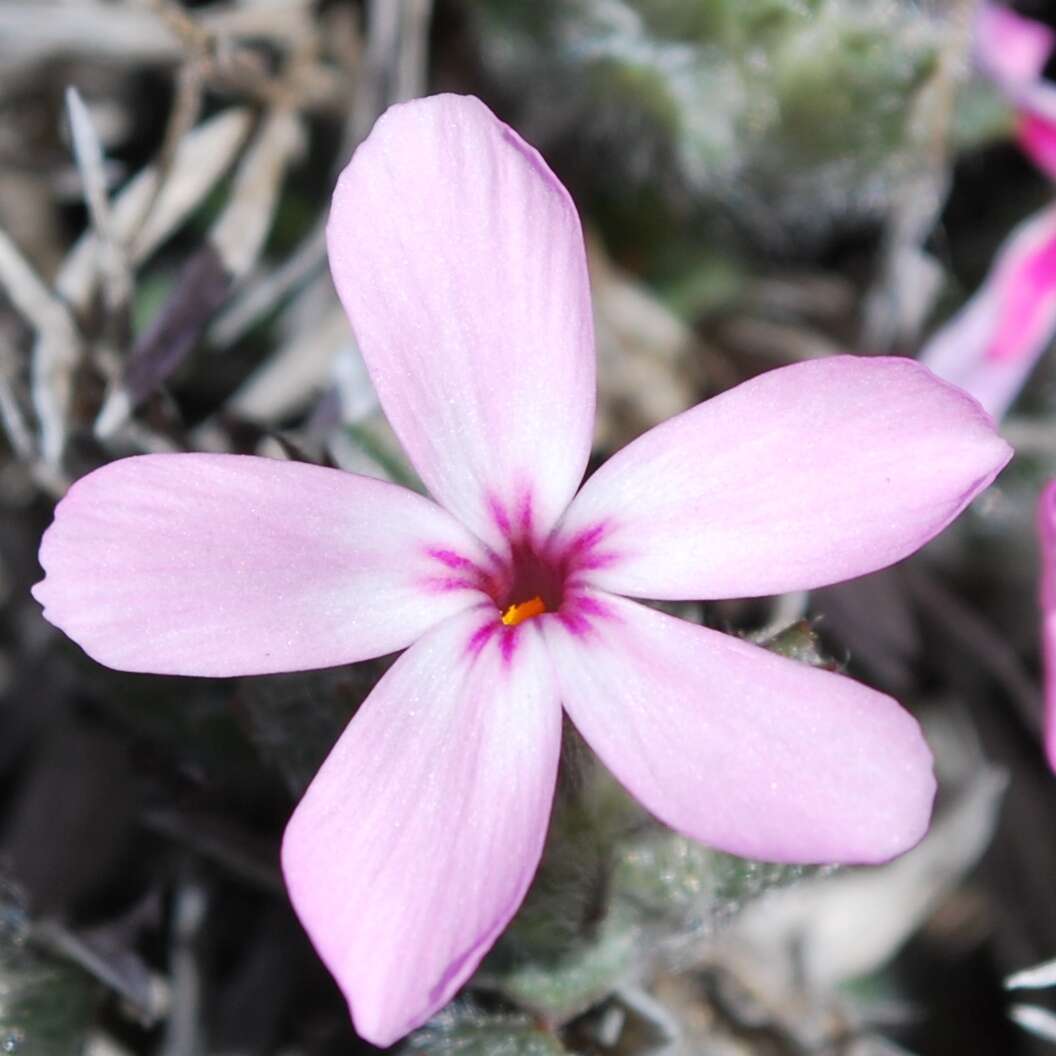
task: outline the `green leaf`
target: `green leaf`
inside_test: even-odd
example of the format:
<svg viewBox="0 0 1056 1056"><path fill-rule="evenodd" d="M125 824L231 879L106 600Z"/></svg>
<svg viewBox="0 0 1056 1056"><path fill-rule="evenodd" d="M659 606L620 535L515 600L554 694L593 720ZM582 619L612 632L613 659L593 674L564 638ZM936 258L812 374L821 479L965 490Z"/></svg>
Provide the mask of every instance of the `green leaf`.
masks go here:
<svg viewBox="0 0 1056 1056"><path fill-rule="evenodd" d="M519 1006L530 1010L550 1021L563 1023L599 1003L633 973L641 955L640 932L630 907L620 906L611 911L590 941L572 946L565 954L552 960L537 960L521 963L501 977L500 988L503 994Z"/></svg>

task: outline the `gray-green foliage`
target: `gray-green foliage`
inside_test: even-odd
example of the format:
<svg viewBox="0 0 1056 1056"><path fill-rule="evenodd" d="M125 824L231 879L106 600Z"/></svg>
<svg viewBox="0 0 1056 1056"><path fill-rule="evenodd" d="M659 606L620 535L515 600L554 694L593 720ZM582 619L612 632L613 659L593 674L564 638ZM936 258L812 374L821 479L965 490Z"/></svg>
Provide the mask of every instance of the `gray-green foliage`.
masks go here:
<svg viewBox="0 0 1056 1056"><path fill-rule="evenodd" d="M800 619L774 633L756 639L757 643L769 650L787 658L813 666L829 670L837 670L839 665L823 651L818 635L812 622L806 619Z"/></svg>
<svg viewBox="0 0 1056 1056"><path fill-rule="evenodd" d="M567 726L562 756L562 770L543 860L523 906L471 982L471 989L481 995L499 995L506 1005L534 1017L528 1020L471 1006L454 1006L412 1037L409 1050L452 1053L507 1052L514 1056L562 1051L554 1037L529 1024L547 1024L555 1030L651 977L656 969L685 962L686 948L713 937L744 905L767 891L813 873L813 869L745 860L714 850L672 831L652 819L594 758L573 729ZM808 621L800 621L761 643L766 648L813 666L832 667Z"/></svg>
<svg viewBox="0 0 1056 1056"><path fill-rule="evenodd" d="M509 1002L558 1027L626 986L633 985L688 941L709 937L747 901L771 887L801 876L803 869L747 861L717 852L671 831L652 820L602 767L592 762L573 733L566 738L566 774L560 786L543 862L523 907L480 970L473 984L484 991L497 991Z"/></svg>
<svg viewBox="0 0 1056 1056"><path fill-rule="evenodd" d="M413 1034L402 1050L408 1056L413 1053L427 1053L431 1056L558 1056L566 1051L553 1035L534 1024L529 1017L516 1014L486 1015L469 1006L456 1004L450 1006L433 1019L429 1025Z"/></svg>
<svg viewBox="0 0 1056 1056"><path fill-rule="evenodd" d="M686 208L687 203L715 207L767 244L782 243L843 221L875 216L888 205L904 168L917 150L911 126L914 100L936 67L939 47L952 28L916 4L871 0L583 0L524 4L502 0L480 0L474 5L486 60L500 84L530 82L532 91L521 93L519 118L535 138L561 143L574 127L578 151L605 158L604 172L646 211ZM952 122L952 135L967 144L993 133L1000 112L973 93L970 110Z"/></svg>
<svg viewBox="0 0 1056 1056"><path fill-rule="evenodd" d="M98 986L78 968L40 953L29 942L29 920L16 891L0 878L0 1053L9 1056L73 1056L83 1049L87 1032L93 1019L99 995Z"/></svg>

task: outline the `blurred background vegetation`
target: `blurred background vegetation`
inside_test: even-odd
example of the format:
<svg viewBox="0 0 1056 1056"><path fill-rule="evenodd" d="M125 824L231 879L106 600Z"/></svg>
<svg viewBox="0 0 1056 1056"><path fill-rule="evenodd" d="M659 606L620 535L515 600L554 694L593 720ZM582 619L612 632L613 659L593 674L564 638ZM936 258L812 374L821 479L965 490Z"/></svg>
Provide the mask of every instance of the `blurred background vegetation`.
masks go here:
<svg viewBox="0 0 1056 1056"><path fill-rule="evenodd" d="M27 590L40 575L35 550L54 503L72 480L110 459L144 451L217 450L309 460L413 483L414 477L380 414L326 270L322 228L335 175L388 103L437 90L475 92L540 149L576 197L588 236L599 350L598 461L659 420L764 369L837 351L915 355L928 334L974 291L1009 228L1049 200L1051 189L1008 141L1013 115L971 65L972 2L953 0L220 0L0 0L0 982L0 1053L29 1056L324 1054L369 1051L291 914L277 867L278 838L295 800L387 661L316 673L223 681L121 675L95 665L43 621ZM459 1000L403 1045L406 1052L486 1055L667 1053L862 1056L1040 1054L1047 1045L1011 1022L1005 975L1056 955L1056 788L1041 755L1033 507L1039 484L1056 471L1056 380L1044 362L1006 424L1019 456L994 488L936 544L897 568L808 596L676 607L680 615L749 636L801 661L840 668L898 697L923 720L943 786L932 834L905 858L877 870L789 869L722 856L664 830L625 796L569 730L548 853L524 908ZM1056 23L1043 3L1018 8Z"/></svg>

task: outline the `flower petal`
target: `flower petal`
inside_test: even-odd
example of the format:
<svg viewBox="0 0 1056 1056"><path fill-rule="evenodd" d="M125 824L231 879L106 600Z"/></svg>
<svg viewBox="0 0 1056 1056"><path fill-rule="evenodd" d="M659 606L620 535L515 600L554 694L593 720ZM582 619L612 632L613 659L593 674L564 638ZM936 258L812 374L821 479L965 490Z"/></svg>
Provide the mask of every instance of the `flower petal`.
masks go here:
<svg viewBox="0 0 1056 1056"><path fill-rule="evenodd" d="M786 367L763 374L654 428L614 456L588 480L559 529L558 542L574 549L577 540L589 539L593 548L587 579L596 586L617 593L666 599L754 596L826 585L884 567L913 552L945 527L997 473L1012 453L975 401L908 359L839 356Z"/></svg>
<svg viewBox="0 0 1056 1056"><path fill-rule="evenodd" d="M912 847L926 831L935 789L930 756L917 724L895 701L845 677L779 657L747 642L666 615L626 599L598 594L594 600L600 612L586 629L546 619L544 629L565 706L580 732L627 789L661 820L689 836L738 855L784 862L876 862L888 859Z"/></svg>
<svg viewBox="0 0 1056 1056"><path fill-rule="evenodd" d="M510 534L502 522L530 518L536 535L545 534L560 516L581 479L589 455L594 407L594 358L590 299L582 234L574 205L539 155L475 98L444 95L391 107L343 172L335 192L328 230L330 268L386 414L432 495L485 540L498 545Z"/></svg>
<svg viewBox="0 0 1056 1056"><path fill-rule="evenodd" d="M1056 179L1056 120L1032 113L1027 112L1020 114L1017 124L1017 141L1021 149L1033 161L1035 165L1051 179Z"/></svg>
<svg viewBox="0 0 1056 1056"><path fill-rule="evenodd" d="M997 84L1009 99L1022 111L1043 120L1056 121L1056 86L1043 74L1056 46L1056 30L1046 24L1022 15L1003 4L985 3L980 6L974 29L975 52L980 66Z"/></svg>
<svg viewBox="0 0 1056 1056"><path fill-rule="evenodd" d="M481 594L459 580L451 556L483 561L480 545L441 508L411 492L388 483L320 467L247 456L177 454L140 456L108 464L77 482L60 504L41 545L40 560L48 575L33 590L47 617L101 663L123 670L167 674L221 676L308 669L345 663L401 649L444 618L479 602Z"/></svg>
<svg viewBox="0 0 1056 1056"><path fill-rule="evenodd" d="M985 2L980 6L974 28L974 46L980 66L1007 93L1016 98L1040 80L1046 64L1056 44L1056 33L1047 25L1019 14L1003 4Z"/></svg>
<svg viewBox="0 0 1056 1056"><path fill-rule="evenodd" d="M382 679L330 754L289 823L283 843L283 868L292 901L317 950L347 996L359 1034L384 1046L413 1029L449 1000L474 969L518 907L538 864L547 827L560 745L561 713L550 663L536 621L488 634L497 624L492 611L478 610L449 619L406 652Z"/></svg>
<svg viewBox="0 0 1056 1056"><path fill-rule="evenodd" d="M973 395L996 420L1004 416L1056 332L1056 206L1051 206L1018 226L1000 247L987 280L971 300L929 340L919 360L941 377L961 387Z"/></svg>
<svg viewBox="0 0 1056 1056"><path fill-rule="evenodd" d="M1044 674L1045 711L1044 718L1044 738L1047 757L1051 768L1056 772L1056 479L1048 483L1040 496L1038 508L1038 524L1040 544L1041 575L1040 598L1042 621L1042 651Z"/></svg>
<svg viewBox="0 0 1056 1056"><path fill-rule="evenodd" d="M1025 86L1018 96L1017 101L1021 111L1033 114L1040 120L1051 122L1056 121L1056 85L1046 77L1039 77Z"/></svg>

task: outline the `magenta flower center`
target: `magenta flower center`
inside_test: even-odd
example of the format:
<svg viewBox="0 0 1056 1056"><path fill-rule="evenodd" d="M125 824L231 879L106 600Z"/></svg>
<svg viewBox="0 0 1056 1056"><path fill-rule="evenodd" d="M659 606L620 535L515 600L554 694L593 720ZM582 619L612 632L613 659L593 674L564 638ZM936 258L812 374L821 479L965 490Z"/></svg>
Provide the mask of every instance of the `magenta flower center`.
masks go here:
<svg viewBox="0 0 1056 1056"><path fill-rule="evenodd" d="M495 602L504 625L515 626L531 618L547 612L559 612L564 600L567 562L550 560L536 552L534 546L523 544L511 544L511 553L503 575L495 580L487 591Z"/></svg>
<svg viewBox="0 0 1056 1056"><path fill-rule="evenodd" d="M557 545L552 540L537 543L528 531L516 538L509 538L502 554L490 550L487 559L479 564L466 556L444 548L430 548L428 554L445 566L445 574L429 580L432 588L442 590L471 588L482 592L494 605L498 617L487 633L502 627L513 629L525 621L544 614L555 614L569 630L578 633L587 629L588 617L601 615L602 607L584 594L584 573L591 569L602 567L612 560L612 555L599 548L605 530L599 524Z"/></svg>

